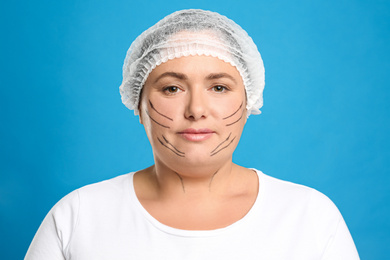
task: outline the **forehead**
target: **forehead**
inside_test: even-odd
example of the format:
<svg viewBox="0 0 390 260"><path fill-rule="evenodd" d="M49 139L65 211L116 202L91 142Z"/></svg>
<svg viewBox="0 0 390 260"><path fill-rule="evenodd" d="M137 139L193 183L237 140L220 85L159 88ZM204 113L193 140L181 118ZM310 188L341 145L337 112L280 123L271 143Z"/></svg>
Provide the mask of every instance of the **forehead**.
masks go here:
<svg viewBox="0 0 390 260"><path fill-rule="evenodd" d="M216 57L207 56L203 55L197 55L193 56L187 56L173 59L159 65L150 73L146 83L149 83L155 81L161 75L168 72L172 72L182 74L184 75L186 79L214 79L209 75L223 74L232 79L238 84L243 84L242 78L239 72L235 66Z"/></svg>

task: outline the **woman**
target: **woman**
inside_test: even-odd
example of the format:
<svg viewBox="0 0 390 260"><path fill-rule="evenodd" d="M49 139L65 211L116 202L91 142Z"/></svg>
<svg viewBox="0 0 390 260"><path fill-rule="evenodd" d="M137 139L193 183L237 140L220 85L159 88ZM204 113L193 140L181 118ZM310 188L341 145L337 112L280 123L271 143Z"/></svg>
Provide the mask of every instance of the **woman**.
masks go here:
<svg viewBox="0 0 390 260"><path fill-rule="evenodd" d="M258 114L262 103L262 93L264 85L264 70L261 58L256 46L244 30L229 19L216 13L200 10L183 10L169 15L139 36L130 47L124 65L124 78L120 89L124 104L138 114L152 146L155 164L149 168L81 188L63 198L48 214L37 233L28 251L26 259L246 259L359 259L355 246L342 217L337 209L329 199L315 190L269 177L257 170L244 168L232 163L232 155L237 145L249 114Z"/></svg>

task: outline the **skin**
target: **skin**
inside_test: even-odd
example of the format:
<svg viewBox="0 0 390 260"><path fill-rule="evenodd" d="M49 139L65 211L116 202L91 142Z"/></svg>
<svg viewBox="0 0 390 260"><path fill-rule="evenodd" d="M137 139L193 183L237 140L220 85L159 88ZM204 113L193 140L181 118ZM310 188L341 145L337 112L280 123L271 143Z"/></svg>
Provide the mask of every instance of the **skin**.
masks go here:
<svg viewBox="0 0 390 260"><path fill-rule="evenodd" d="M150 74L143 88L140 104L140 122L143 124L153 150L155 165L136 173L134 177L134 185L137 196L144 208L155 218L162 223L175 228L190 230L210 230L228 226L245 216L255 201L258 191L258 180L255 172L232 163L232 155L238 143L246 121L246 95L241 76L235 67L215 57L199 56L190 56L173 59L156 67Z"/></svg>

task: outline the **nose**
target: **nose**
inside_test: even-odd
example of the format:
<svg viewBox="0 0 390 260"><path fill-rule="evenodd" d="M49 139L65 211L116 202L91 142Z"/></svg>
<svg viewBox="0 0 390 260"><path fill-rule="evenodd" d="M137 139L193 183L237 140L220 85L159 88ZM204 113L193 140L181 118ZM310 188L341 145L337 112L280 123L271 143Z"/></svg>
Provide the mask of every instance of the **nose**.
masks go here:
<svg viewBox="0 0 390 260"><path fill-rule="evenodd" d="M207 98L205 94L202 89L197 89L189 92L186 101L185 118L194 121L207 117L208 109L208 105Z"/></svg>

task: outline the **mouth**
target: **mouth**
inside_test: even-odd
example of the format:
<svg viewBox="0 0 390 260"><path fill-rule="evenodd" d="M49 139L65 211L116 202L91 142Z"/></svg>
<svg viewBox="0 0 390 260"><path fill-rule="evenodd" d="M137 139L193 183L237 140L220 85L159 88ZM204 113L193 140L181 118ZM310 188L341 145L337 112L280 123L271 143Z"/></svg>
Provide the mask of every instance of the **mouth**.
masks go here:
<svg viewBox="0 0 390 260"><path fill-rule="evenodd" d="M216 132L209 129L197 129L189 128L182 131L179 131L178 134L182 136L185 139L189 141L196 142L198 142L206 140L210 138L210 137Z"/></svg>

